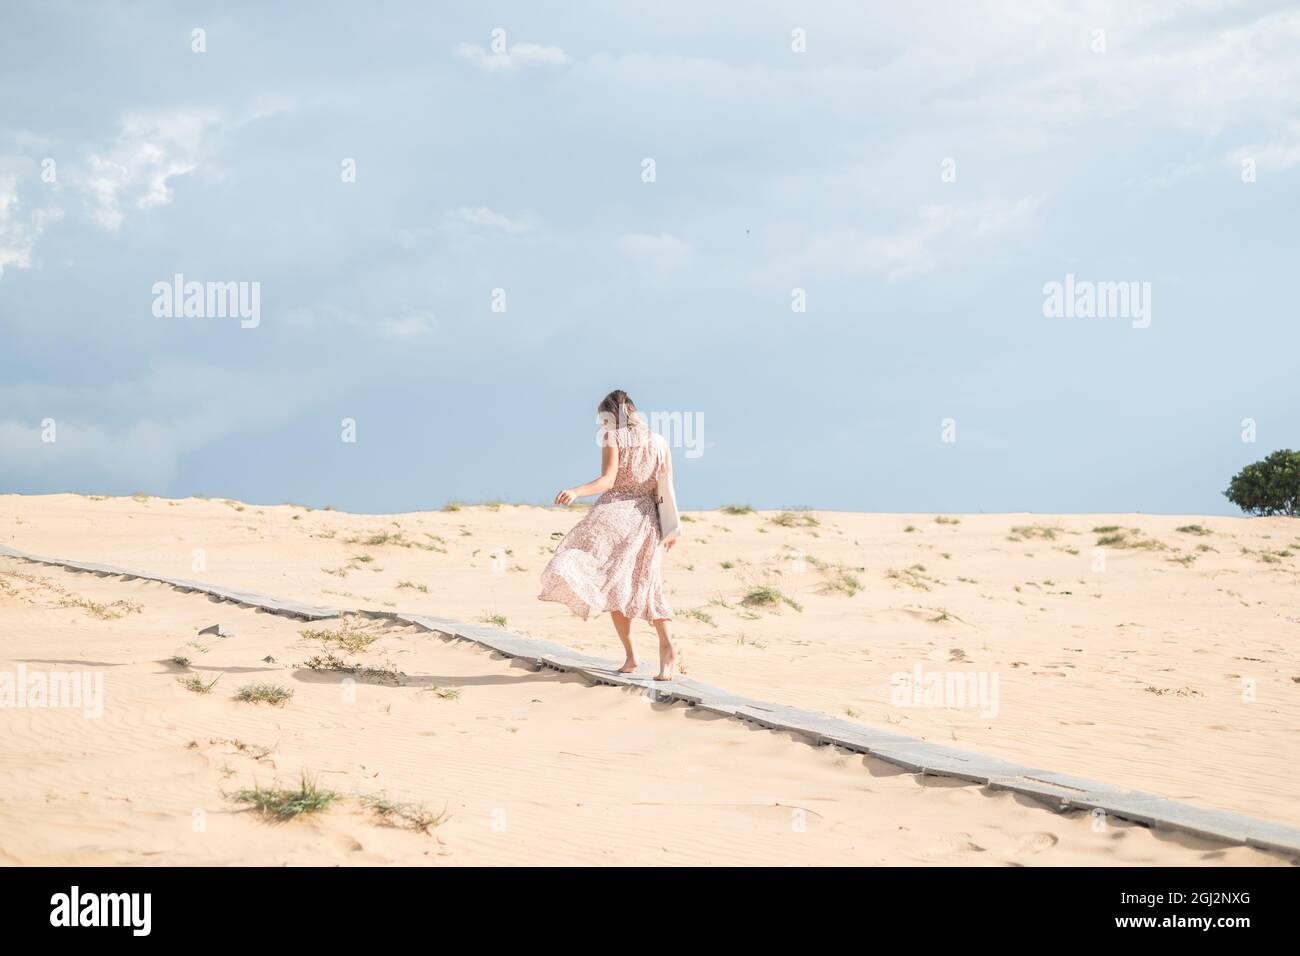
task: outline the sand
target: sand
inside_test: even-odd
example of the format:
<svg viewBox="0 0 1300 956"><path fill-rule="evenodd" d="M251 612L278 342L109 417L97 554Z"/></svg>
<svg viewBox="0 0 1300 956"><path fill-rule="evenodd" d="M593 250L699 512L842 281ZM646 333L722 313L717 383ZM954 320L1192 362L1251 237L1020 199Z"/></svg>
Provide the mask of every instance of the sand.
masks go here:
<svg viewBox="0 0 1300 956"><path fill-rule="evenodd" d="M0 558L0 668L103 672L105 700L102 718L66 709L0 709L0 783L8 800L0 831L0 860L7 863L858 864L1287 864L1285 857L1112 822L1098 831L1085 813L1061 814L1031 801L957 782L914 777L875 761L552 672L536 673L477 649L406 629L369 627L376 639L356 659L403 673L395 684L343 684L340 675L300 666L327 646L300 633L338 624L307 625L140 581L100 578ZM684 542L664 562L686 674L718 686L1056 770L1297 825L1295 754L1299 751L1300 524L1284 519L1146 516L970 516L690 513ZM386 517L203 500L0 496L0 541L28 551L115 564L326 604L420 611L471 621L504 617L511 630L614 657L612 629L535 600L538 574L556 538L578 519L572 510L501 505ZM891 677L921 671L997 677L996 707L902 705ZM297 785L304 771L340 797L327 811L271 824L228 795L255 785ZM427 832L366 806L377 795L447 817ZM294 691L284 706L234 701L236 690L260 680ZM208 695L189 691L179 680L220 678ZM779 593L775 605L744 603L760 587ZM1098 564L1097 541L1118 533L1130 548L1107 544ZM231 638L196 636L214 622L229 628ZM648 660L655 645L645 624L636 630Z"/></svg>

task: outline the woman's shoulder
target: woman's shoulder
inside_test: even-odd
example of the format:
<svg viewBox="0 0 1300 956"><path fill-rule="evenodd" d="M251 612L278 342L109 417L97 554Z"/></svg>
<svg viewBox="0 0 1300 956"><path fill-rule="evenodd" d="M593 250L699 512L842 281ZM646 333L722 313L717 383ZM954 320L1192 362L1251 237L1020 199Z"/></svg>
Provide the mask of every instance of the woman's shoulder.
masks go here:
<svg viewBox="0 0 1300 956"><path fill-rule="evenodd" d="M639 443L635 428L627 426L620 426L616 427L607 427L601 430L600 440L602 444L620 448L634 447Z"/></svg>
<svg viewBox="0 0 1300 956"><path fill-rule="evenodd" d="M627 428L627 443L636 445L658 451L666 448L666 441L663 436L642 423Z"/></svg>
<svg viewBox="0 0 1300 956"><path fill-rule="evenodd" d="M605 433L609 439L622 446L642 446L663 441L662 436L652 431L644 423L634 422L612 428L606 428Z"/></svg>

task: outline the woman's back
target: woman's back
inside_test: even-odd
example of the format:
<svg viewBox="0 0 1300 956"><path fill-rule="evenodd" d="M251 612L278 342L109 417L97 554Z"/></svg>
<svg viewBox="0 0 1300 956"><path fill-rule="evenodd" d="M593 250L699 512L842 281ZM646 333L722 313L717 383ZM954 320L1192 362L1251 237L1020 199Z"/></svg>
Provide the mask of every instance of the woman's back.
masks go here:
<svg viewBox="0 0 1300 956"><path fill-rule="evenodd" d="M619 498L653 495L656 489L656 475L662 465L666 441L643 424L629 424L606 432L617 446L619 451L618 471L613 488L602 497Z"/></svg>

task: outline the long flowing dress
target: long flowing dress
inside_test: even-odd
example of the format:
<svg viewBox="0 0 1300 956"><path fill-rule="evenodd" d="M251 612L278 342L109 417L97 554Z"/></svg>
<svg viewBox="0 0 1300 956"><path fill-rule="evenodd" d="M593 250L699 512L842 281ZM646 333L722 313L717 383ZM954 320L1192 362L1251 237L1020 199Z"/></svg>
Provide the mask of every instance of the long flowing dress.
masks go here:
<svg viewBox="0 0 1300 956"><path fill-rule="evenodd" d="M604 438L617 444L620 459L614 486L598 498L591 511L563 538L542 574L540 600L563 603L585 620L591 615L615 610L630 618L642 618L649 621L672 618L673 611L661 592L661 534L655 497L657 476L669 453L665 439L638 423L607 431Z"/></svg>

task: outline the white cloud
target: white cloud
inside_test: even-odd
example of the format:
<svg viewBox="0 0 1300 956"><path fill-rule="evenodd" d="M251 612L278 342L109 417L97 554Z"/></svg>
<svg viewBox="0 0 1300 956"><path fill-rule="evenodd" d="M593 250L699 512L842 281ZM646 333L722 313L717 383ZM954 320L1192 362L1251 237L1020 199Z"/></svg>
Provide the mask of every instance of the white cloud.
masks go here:
<svg viewBox="0 0 1300 956"><path fill-rule="evenodd" d="M144 209L169 203L173 196L170 180L192 172L204 156L207 136L222 120L218 114L200 111L129 115L123 120L115 143L110 148L90 152L86 158L88 170L78 182L90 196L92 218L102 228L110 232L119 232L129 208Z"/></svg>
<svg viewBox="0 0 1300 956"><path fill-rule="evenodd" d="M858 118L867 104L878 121L896 114L902 123L922 113L949 132L960 127L962 144L991 141L1001 146L1038 147L1059 142L1080 126L1123 116L1140 117L1153 137L1161 129L1188 130L1212 138L1244 121L1271 124L1300 108L1300 10L1283 5L1155 0L1147 3L1111 2L1024 4L974 0L968 3L923 6L900 4L859 17L851 4L822 3L799 14L816 52L781 60L717 56L635 52L591 55L575 65L584 78L629 106L609 120L645 125L659 114L650 107L673 111L674 123L701 121L695 136L744 136L738 124L715 122L719 111L760 101L769 123L755 126L760 132L789 115ZM1106 52L1092 52L1093 30L1105 29Z"/></svg>
<svg viewBox="0 0 1300 956"><path fill-rule="evenodd" d="M933 80L947 86L935 99L955 118L995 124L1039 125L1057 128L1129 114L1148 115L1151 125L1190 130L1204 136L1217 136L1241 120L1271 120L1300 106L1300 10L1253 9L1247 4L1171 2L1064 5L1028 14L1009 5L993 11L972 6L961 15L996 19L979 32L992 42L969 42L969 35L951 24L933 46L917 43L928 52L914 58L912 49L896 63L907 74L928 66ZM1093 29L1105 29L1106 51L1096 53L1089 47Z"/></svg>
<svg viewBox="0 0 1300 956"><path fill-rule="evenodd" d="M988 237L1017 227L1031 219L1046 197L1030 196L1014 200L991 199L962 206L932 204L922 207L915 223L888 233L865 233L858 229L843 228L822 233L811 239L805 254L806 268L816 272L873 272L890 279L907 278L930 271L936 266L937 246L942 242L959 242Z"/></svg>
<svg viewBox="0 0 1300 956"><path fill-rule="evenodd" d="M992 199L961 208L956 215L957 224L969 224L972 233L976 236L995 234L1020 225L1032 218L1043 203L1046 197L1041 195L1022 197L1014 200Z"/></svg>
<svg viewBox="0 0 1300 956"><path fill-rule="evenodd" d="M77 178L77 183L89 196L92 219L104 230L118 233L130 209L143 210L170 203L174 196L172 179L192 173L211 156L220 139L246 125L296 108L296 101L284 98L262 98L235 117L215 110L197 109L128 114L121 122L113 145L89 151L85 159L86 170Z"/></svg>
<svg viewBox="0 0 1300 956"><path fill-rule="evenodd" d="M1240 168L1244 160L1252 160L1259 169L1279 172L1300 164L1300 123L1291 123L1286 134L1279 136L1268 142L1263 142L1240 148L1230 152L1227 158L1233 165Z"/></svg>
<svg viewBox="0 0 1300 956"><path fill-rule="evenodd" d="M448 222L461 225L499 229L508 233L517 234L529 231L534 227L528 219L514 219L485 207L474 208L463 206L448 213L447 218Z"/></svg>
<svg viewBox="0 0 1300 956"><path fill-rule="evenodd" d="M0 278L7 267L30 268L33 247L47 224L57 220L63 215L60 209L35 209L25 213L17 196L17 180L13 177L0 177Z"/></svg>
<svg viewBox="0 0 1300 956"><path fill-rule="evenodd" d="M527 43L517 44L500 53L494 53L474 44L461 43L456 49L456 55L487 72L510 72L534 66L564 66L571 62L567 54L559 47Z"/></svg>

